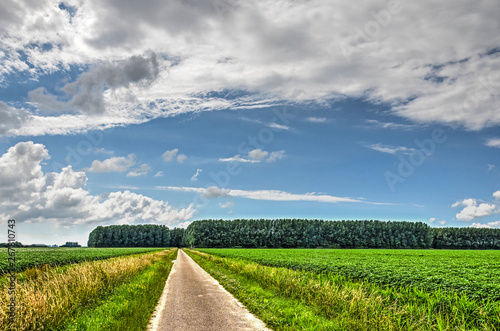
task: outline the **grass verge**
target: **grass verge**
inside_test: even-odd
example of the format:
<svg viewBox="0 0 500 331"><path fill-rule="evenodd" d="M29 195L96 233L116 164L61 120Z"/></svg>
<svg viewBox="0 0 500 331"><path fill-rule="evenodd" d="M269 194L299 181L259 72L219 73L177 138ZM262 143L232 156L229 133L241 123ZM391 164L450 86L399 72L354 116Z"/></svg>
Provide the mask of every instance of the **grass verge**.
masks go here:
<svg viewBox="0 0 500 331"><path fill-rule="evenodd" d="M312 272L291 270L286 268L264 266L254 262L235 258L224 258L190 250L185 250L188 254L237 298L272 328L278 330L500 330L500 308L497 302L486 302L470 299L463 295L444 293L440 291L427 292L408 287L400 288L383 287L374 284L350 281L344 277L332 274L320 274Z"/></svg>
<svg viewBox="0 0 500 331"><path fill-rule="evenodd" d="M169 251L163 260L154 264L138 274L129 282L118 287L108 296L100 300L96 304L96 308L81 311L61 330L68 331L101 330L134 331L145 330L149 322L156 305L162 293L167 279L173 264L172 263L177 254L177 249Z"/></svg>
<svg viewBox="0 0 500 331"><path fill-rule="evenodd" d="M8 307L9 300L8 285L4 283L0 289L0 330L56 330L70 320L82 309L95 306L96 302L103 298L116 288L129 281L140 272L160 261L164 260L170 251L163 251L112 258L105 260L84 262L74 265L59 267L53 267L43 266L38 269L30 270L29 273L24 272L17 275L18 282L16 290L16 317L13 323L9 322Z"/></svg>

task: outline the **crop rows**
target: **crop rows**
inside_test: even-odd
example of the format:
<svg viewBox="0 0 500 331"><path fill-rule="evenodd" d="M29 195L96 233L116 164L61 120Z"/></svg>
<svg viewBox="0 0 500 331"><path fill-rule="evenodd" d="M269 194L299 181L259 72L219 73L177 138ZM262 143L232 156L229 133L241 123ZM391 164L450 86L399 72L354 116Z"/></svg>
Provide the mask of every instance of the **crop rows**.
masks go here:
<svg viewBox="0 0 500 331"><path fill-rule="evenodd" d="M310 271L318 273L330 273L342 275L352 280L361 280L392 287L407 287L420 288L428 291L441 290L466 294L471 298L500 301L500 251L395 250L372 250L368 249L354 250L327 249L200 249L198 250L222 257L239 258L253 261L263 265Z"/></svg>
<svg viewBox="0 0 500 331"><path fill-rule="evenodd" d="M104 259L112 257L139 253L143 253L161 249L162 248L16 248L16 271L22 271L26 269L46 264L56 266L87 261ZM1 248L0 253L0 275L6 273L8 267L7 248Z"/></svg>

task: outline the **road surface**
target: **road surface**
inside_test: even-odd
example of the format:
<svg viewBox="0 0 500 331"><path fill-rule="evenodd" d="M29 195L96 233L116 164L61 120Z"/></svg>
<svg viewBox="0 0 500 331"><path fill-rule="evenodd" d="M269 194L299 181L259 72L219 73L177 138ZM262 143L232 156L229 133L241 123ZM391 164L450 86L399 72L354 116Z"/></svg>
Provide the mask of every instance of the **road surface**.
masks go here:
<svg viewBox="0 0 500 331"><path fill-rule="evenodd" d="M152 331L171 331L175 330L184 331L198 330L206 331L268 330L263 322L254 316L213 278L180 249L177 258L169 276L166 286L148 329Z"/></svg>

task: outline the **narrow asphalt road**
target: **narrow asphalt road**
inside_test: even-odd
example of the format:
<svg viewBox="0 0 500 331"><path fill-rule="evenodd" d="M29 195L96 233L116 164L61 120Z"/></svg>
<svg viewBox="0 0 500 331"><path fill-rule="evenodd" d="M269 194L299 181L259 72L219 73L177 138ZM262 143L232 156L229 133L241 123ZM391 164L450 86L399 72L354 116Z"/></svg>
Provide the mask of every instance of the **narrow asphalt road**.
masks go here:
<svg viewBox="0 0 500 331"><path fill-rule="evenodd" d="M264 330L268 330L263 322L254 316L213 278L180 249L178 255L153 318L150 324L149 331L170 331L174 330L185 331L197 330L209 331Z"/></svg>

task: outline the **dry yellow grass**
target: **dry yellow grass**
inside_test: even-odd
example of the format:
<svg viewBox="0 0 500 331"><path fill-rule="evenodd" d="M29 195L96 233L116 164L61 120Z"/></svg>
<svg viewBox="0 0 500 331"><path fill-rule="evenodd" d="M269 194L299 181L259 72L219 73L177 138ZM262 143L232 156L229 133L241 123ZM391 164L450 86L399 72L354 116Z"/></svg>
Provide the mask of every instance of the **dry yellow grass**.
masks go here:
<svg viewBox="0 0 500 331"><path fill-rule="evenodd" d="M8 305L10 301L7 283L0 290L0 330L47 330L54 326L59 325L74 313L77 309L90 303L100 296L113 289L153 263L159 261L168 251L163 251L156 253L148 253L135 256L118 257L105 260L86 262L61 268L42 267L28 270L18 275L19 281L16 288L16 318L13 324L9 323L9 312Z"/></svg>

